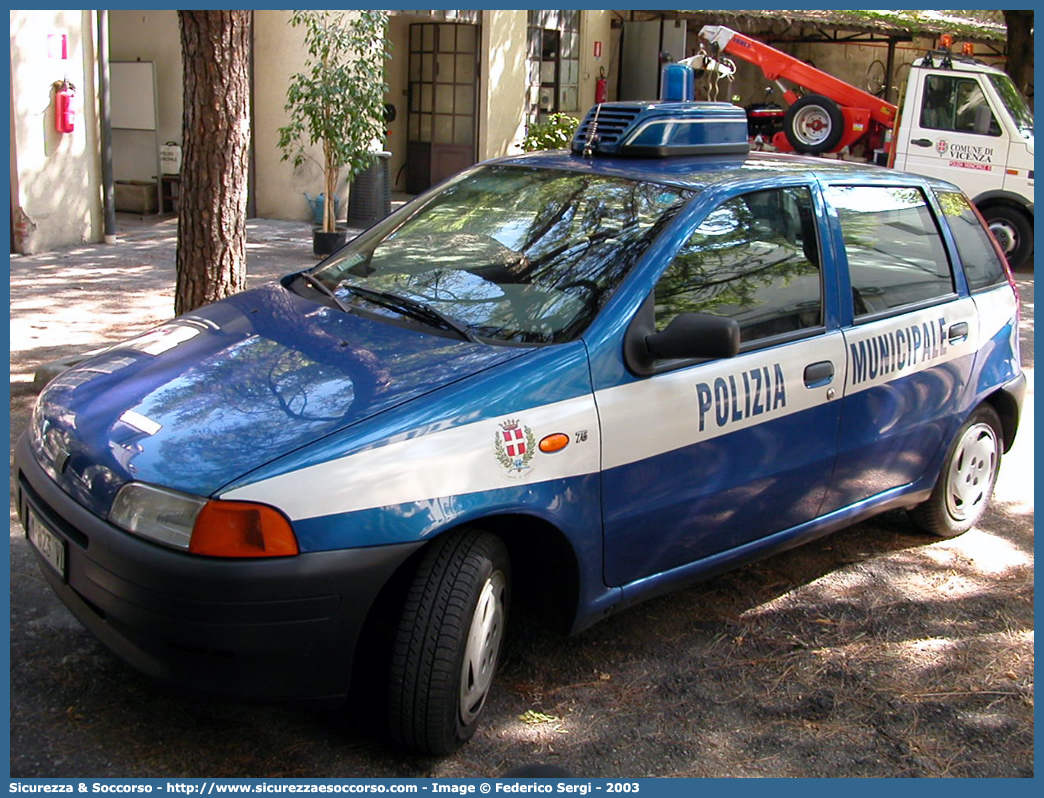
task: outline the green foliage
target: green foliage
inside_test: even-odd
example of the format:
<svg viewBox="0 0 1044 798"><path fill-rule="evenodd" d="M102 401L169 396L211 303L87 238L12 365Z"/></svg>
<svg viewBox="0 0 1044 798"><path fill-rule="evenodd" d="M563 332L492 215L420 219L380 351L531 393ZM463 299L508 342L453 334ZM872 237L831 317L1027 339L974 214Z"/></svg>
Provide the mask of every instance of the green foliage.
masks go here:
<svg viewBox="0 0 1044 798"><path fill-rule="evenodd" d="M283 153L282 160L291 160L296 168L310 158L308 147L321 146L326 197L334 196L341 173L346 170L349 181L371 164L374 141L380 142L384 135L385 60L389 55L390 44L386 37L387 13L379 10L337 11L300 10L293 12L289 24L293 27L303 27L309 57L305 63L305 71L291 76L285 108L291 121L279 129L279 146ZM333 231L333 201L325 203L324 231Z"/></svg>
<svg viewBox="0 0 1044 798"><path fill-rule="evenodd" d="M533 124L529 128L522 145L525 151L568 148L580 121L566 114L557 113L549 116L546 122Z"/></svg>

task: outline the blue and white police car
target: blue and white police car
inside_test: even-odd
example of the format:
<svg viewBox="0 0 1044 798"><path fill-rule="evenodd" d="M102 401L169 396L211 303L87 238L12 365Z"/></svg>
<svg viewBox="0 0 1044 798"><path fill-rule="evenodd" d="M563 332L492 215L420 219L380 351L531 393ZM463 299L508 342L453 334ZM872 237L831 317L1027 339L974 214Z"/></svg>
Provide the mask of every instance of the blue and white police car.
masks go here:
<svg viewBox="0 0 1044 798"><path fill-rule="evenodd" d="M965 195L948 183L872 167L749 152L743 113L720 103L612 103L594 108L577 133L572 150L504 158L471 168L400 209L316 267L200 309L105 351L55 379L42 393L16 455L17 507L42 571L75 616L119 656L151 675L196 689L257 697L343 697L365 661L385 692L391 738L420 752L447 753L472 736L490 689L512 602L573 633L637 601L814 538L884 510L903 507L930 534L949 537L971 528L986 509L1002 457L1016 435L1024 387L1018 352L1018 297L1002 256Z"/></svg>

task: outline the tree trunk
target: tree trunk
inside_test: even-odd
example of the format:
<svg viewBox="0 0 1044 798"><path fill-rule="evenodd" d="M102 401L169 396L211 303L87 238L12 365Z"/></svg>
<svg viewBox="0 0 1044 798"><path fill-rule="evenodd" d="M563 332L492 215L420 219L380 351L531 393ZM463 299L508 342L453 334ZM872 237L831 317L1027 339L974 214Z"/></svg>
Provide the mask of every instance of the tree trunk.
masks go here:
<svg viewBox="0 0 1044 798"><path fill-rule="evenodd" d="M1034 69L1034 38L1033 34L1034 18L1034 10L1005 10L1003 13L1007 29L1007 50L1008 58L1006 71L1023 94L1030 95L1032 90Z"/></svg>
<svg viewBox="0 0 1044 798"><path fill-rule="evenodd" d="M179 11L183 65L183 154L178 214L175 309L177 315L243 290L246 285L246 222L248 151L250 136L249 57L251 22L251 11Z"/></svg>

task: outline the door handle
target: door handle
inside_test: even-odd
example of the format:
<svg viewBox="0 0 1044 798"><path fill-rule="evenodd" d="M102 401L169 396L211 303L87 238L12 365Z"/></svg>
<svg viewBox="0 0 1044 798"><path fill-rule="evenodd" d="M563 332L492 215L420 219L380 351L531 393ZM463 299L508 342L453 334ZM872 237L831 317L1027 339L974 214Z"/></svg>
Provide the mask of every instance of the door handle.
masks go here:
<svg viewBox="0 0 1044 798"><path fill-rule="evenodd" d="M829 384L832 380L834 375L834 368L832 362L828 361L821 361L806 366L804 370L804 380L806 387L813 388Z"/></svg>
<svg viewBox="0 0 1044 798"><path fill-rule="evenodd" d="M948 340L951 345L961 341L968 339L969 327L967 322L962 322L951 325L948 331Z"/></svg>
<svg viewBox="0 0 1044 798"><path fill-rule="evenodd" d="M917 146L922 147L930 147L934 144L930 139L924 138L919 139L913 139L910 143Z"/></svg>

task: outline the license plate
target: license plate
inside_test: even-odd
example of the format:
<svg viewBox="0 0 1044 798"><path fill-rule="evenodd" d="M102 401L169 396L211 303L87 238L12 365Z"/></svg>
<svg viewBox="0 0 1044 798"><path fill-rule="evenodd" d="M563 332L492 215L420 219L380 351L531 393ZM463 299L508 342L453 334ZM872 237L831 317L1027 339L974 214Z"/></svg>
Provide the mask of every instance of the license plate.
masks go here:
<svg viewBox="0 0 1044 798"><path fill-rule="evenodd" d="M27 516L27 537L31 543L47 564L57 572L64 580L66 576L66 544L64 540L45 526L32 509L28 509Z"/></svg>

